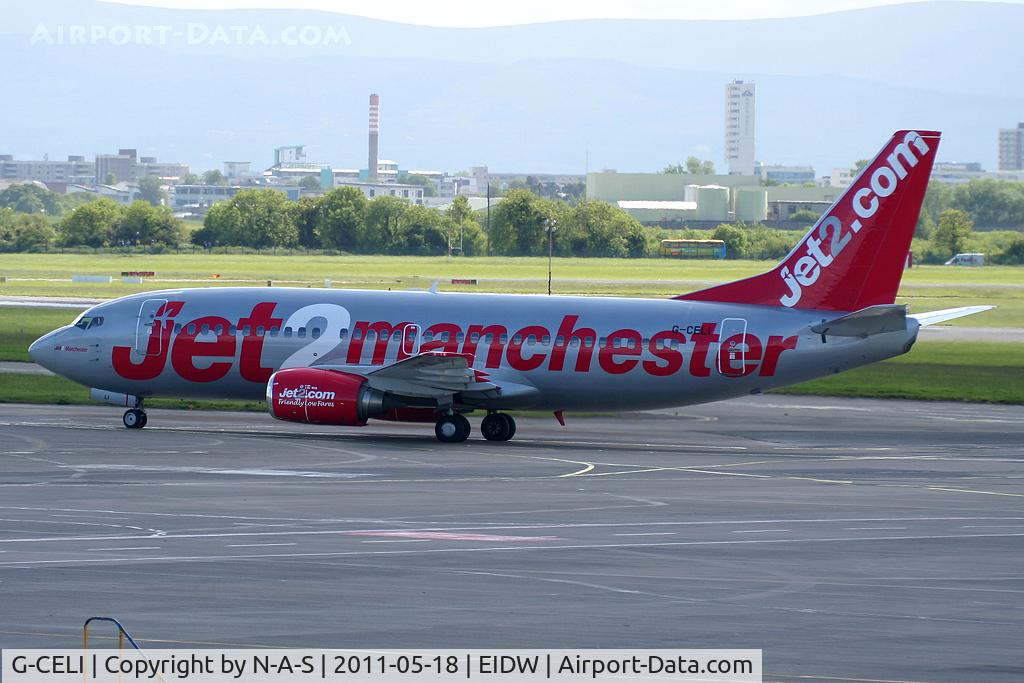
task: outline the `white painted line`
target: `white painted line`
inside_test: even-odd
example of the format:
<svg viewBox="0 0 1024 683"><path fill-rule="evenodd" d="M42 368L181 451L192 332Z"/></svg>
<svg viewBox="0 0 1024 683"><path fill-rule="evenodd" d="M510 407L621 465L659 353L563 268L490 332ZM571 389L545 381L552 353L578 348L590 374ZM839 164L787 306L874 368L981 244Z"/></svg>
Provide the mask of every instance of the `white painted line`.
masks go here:
<svg viewBox="0 0 1024 683"><path fill-rule="evenodd" d="M436 539L403 539L399 540L371 540L361 541L364 543L409 543L424 542L428 542Z"/></svg>
<svg viewBox="0 0 1024 683"><path fill-rule="evenodd" d="M284 546L294 546L298 543L263 543L261 544L228 544L227 547L237 548L246 547L261 547Z"/></svg>
<svg viewBox="0 0 1024 683"><path fill-rule="evenodd" d="M644 533L620 533L612 534L615 536L655 536L676 535L676 532L646 532Z"/></svg>
<svg viewBox="0 0 1024 683"><path fill-rule="evenodd" d="M791 532L787 529L765 529L763 530L742 530L732 531L731 533L739 534L752 533L769 533L773 532L784 533Z"/></svg>
<svg viewBox="0 0 1024 683"><path fill-rule="evenodd" d="M161 547L152 546L150 547L128 547L106 548L91 548L85 549L88 551L122 551L145 550L157 550Z"/></svg>
<svg viewBox="0 0 1024 683"><path fill-rule="evenodd" d="M904 526L887 526L883 527L845 527L844 530L904 530L908 528Z"/></svg>
<svg viewBox="0 0 1024 683"><path fill-rule="evenodd" d="M437 548L418 550L377 550L298 553L271 553L256 555L222 555L160 556L105 559L93 558L73 558L0 562L0 567L40 565L78 565L119 562L208 562L214 560L252 560L274 558L344 557L352 556L438 554L493 552L584 550L630 548L665 548L669 547L780 544L806 544L925 540L951 540L989 538L1024 538L1024 533L980 533L976 534L951 534L855 537L804 538L749 540L635 542L547 546L543 545ZM363 541L369 544L376 541Z"/></svg>

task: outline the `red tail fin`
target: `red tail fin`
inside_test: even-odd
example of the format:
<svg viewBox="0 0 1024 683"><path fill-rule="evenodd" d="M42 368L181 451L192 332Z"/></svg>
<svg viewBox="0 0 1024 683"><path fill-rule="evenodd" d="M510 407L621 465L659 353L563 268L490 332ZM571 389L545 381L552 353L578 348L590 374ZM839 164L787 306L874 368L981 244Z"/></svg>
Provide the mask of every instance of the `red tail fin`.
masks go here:
<svg viewBox="0 0 1024 683"><path fill-rule="evenodd" d="M679 299L754 304L809 309L852 311L876 304L894 303L941 134L933 131L898 131L787 256L772 270L761 275L675 297Z"/></svg>

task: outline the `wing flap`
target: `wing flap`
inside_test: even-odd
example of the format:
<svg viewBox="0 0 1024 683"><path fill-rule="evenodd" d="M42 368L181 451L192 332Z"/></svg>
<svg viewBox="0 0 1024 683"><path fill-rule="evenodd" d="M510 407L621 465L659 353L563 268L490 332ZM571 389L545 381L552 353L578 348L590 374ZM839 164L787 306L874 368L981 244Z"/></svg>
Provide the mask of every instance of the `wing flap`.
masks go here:
<svg viewBox="0 0 1024 683"><path fill-rule="evenodd" d="M902 331L906 329L907 309L905 305L883 304L868 307L840 317L815 325L810 328L813 332L824 335L835 336L864 338L872 335L890 332Z"/></svg>

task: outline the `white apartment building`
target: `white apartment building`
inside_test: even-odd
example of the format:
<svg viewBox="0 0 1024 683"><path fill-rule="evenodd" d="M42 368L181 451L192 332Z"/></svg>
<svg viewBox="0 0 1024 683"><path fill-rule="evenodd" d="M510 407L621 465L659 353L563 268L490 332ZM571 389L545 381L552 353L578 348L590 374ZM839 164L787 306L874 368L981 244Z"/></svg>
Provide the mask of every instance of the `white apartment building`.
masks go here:
<svg viewBox="0 0 1024 683"><path fill-rule="evenodd" d="M736 80L726 85L725 92L725 154L729 175L753 175L755 171L755 83Z"/></svg>

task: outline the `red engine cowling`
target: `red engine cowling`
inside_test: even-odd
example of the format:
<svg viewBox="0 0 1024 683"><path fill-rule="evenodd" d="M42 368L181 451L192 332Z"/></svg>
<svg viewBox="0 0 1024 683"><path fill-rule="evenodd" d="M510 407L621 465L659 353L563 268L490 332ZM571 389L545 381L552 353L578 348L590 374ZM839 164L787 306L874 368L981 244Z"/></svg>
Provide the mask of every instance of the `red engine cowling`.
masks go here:
<svg viewBox="0 0 1024 683"><path fill-rule="evenodd" d="M268 409L271 415L280 420L305 423L352 426L364 426L370 417L375 417L384 413L384 394L366 385L366 377L337 371L309 368L287 368L274 373L269 379L266 392Z"/></svg>

